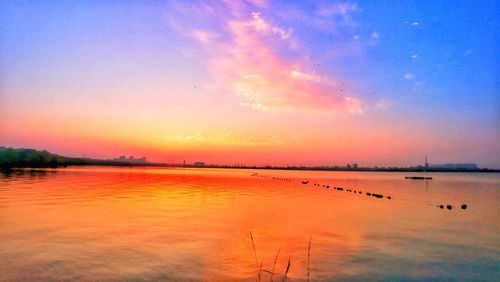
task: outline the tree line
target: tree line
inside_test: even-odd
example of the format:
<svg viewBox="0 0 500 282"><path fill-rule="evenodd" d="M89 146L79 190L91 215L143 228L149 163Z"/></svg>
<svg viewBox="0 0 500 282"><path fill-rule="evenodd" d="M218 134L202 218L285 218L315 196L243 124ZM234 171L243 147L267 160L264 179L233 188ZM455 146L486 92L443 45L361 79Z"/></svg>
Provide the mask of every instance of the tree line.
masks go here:
<svg viewBox="0 0 500 282"><path fill-rule="evenodd" d="M86 164L86 159L65 157L51 153L45 150L25 149L20 149L0 147L0 167L5 168L21 167L40 168L54 168L63 166L64 167L70 165L81 165Z"/></svg>

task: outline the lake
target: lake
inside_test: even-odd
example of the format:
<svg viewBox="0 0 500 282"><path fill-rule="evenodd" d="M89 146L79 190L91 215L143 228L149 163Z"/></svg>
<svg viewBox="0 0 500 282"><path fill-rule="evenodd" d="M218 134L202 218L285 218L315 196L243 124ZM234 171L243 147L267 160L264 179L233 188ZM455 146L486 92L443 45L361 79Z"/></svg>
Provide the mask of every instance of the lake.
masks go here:
<svg viewBox="0 0 500 282"><path fill-rule="evenodd" d="M306 281L310 281L395 280L492 280L499 280L500 254L499 225L500 174L464 173L337 172L236 169L202 169L126 167L71 167L36 171L24 170L0 175L0 281L80 280L257 281L278 281ZM425 176L431 176L433 180L408 180L404 176ZM366 193L384 195L379 199Z"/></svg>

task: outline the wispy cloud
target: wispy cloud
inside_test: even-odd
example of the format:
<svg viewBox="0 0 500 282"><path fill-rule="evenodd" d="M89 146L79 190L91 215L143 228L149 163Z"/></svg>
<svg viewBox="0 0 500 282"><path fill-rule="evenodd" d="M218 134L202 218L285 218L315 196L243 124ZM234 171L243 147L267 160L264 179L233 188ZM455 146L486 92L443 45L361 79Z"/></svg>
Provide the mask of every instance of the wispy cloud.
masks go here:
<svg viewBox="0 0 500 282"><path fill-rule="evenodd" d="M209 44L214 43L212 42L221 36L217 34L207 31L206 31L195 29L196 30L192 30L189 35L194 39L200 42L205 44Z"/></svg>
<svg viewBox="0 0 500 282"><path fill-rule="evenodd" d="M263 133L259 134L251 134L223 129L219 129L219 130L188 132L164 135L163 140L172 144L177 144L185 146L203 146L213 144L236 145L243 145L247 146L268 144L288 144L299 141L303 138L294 135L290 136L274 134L267 134Z"/></svg>
<svg viewBox="0 0 500 282"><path fill-rule="evenodd" d="M211 74L211 87L221 93L228 93L236 96L240 106L252 109L270 111L282 110L295 111L299 110L314 111L336 111L352 113L358 113L363 112L362 102L350 89L344 86L337 77L324 73L320 73L312 67L314 65L309 56L289 56L290 50L296 47L300 38L295 35L293 29L282 24L277 24L270 17L266 17L265 10L258 11L257 7L239 2L230 2L236 12L229 13L224 15L220 14L218 20L220 24L213 30L204 30L197 28L190 28L187 32L188 36L194 39L203 49L203 54L207 69ZM324 7L321 13L345 16L358 9L355 4L330 6L328 10ZM212 12L215 8L205 8L208 12ZM190 25L186 23L184 30Z"/></svg>
<svg viewBox="0 0 500 282"><path fill-rule="evenodd" d="M372 46L377 45L378 41L379 41L380 35L377 31L373 31L370 35L370 39L368 43L368 44Z"/></svg>
<svg viewBox="0 0 500 282"><path fill-rule="evenodd" d="M394 103L395 102L391 100L381 99L376 103L375 107L380 110L384 110L390 108Z"/></svg>
<svg viewBox="0 0 500 282"><path fill-rule="evenodd" d="M470 55L474 52L473 51L469 49L467 50L463 53L464 58L465 57Z"/></svg>
<svg viewBox="0 0 500 282"><path fill-rule="evenodd" d="M409 24L408 25L416 27L417 26L420 24L418 21L405 21L405 24Z"/></svg>
<svg viewBox="0 0 500 282"><path fill-rule="evenodd" d="M407 73L404 75L404 79L409 80L413 80L415 77L416 76L412 73Z"/></svg>
<svg viewBox="0 0 500 282"><path fill-rule="evenodd" d="M332 3L328 4L324 4L319 7L317 11L317 14L321 16L330 16L339 15L343 17L350 18L351 13L359 11L359 6L355 3Z"/></svg>

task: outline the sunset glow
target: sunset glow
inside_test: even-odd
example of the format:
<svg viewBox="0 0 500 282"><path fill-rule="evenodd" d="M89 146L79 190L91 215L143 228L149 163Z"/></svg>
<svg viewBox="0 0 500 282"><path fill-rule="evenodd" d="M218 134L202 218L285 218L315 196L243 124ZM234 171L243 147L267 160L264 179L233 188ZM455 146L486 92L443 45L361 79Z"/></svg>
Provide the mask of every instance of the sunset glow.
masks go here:
<svg viewBox="0 0 500 282"><path fill-rule="evenodd" d="M85 1L56 3L48 2L3 2L0 17L0 145L42 149L69 156L104 158L114 158L120 155L147 156L150 161L176 163L201 161L216 164L279 165L335 165L355 162L368 166L401 166L422 164L426 154L432 163L473 162L483 167L500 168L499 94L498 49L499 35L498 4L491 2L478 5L472 1L407 2L388 7L369 1L256 1L152 1L140 3L113 1L104 3Z"/></svg>

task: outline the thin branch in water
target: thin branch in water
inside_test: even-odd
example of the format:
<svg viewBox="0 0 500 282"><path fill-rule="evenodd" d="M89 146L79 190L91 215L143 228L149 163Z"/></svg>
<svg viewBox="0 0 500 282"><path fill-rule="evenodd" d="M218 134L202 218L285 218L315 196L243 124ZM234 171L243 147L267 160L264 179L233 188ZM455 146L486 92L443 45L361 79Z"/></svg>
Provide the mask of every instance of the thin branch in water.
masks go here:
<svg viewBox="0 0 500 282"><path fill-rule="evenodd" d="M258 277L258 281L261 281L261 275L263 262L262 260L259 268Z"/></svg>
<svg viewBox="0 0 500 282"><path fill-rule="evenodd" d="M278 254L276 254L274 262L272 271L271 282L273 281L273 277L275 270L275 266L276 268L277 261L281 248L280 246L277 253Z"/></svg>
<svg viewBox="0 0 500 282"><path fill-rule="evenodd" d="M255 260L256 265L258 265L258 263L256 251L255 245L253 237L252 232L250 232L250 235L253 247L254 254Z"/></svg>
<svg viewBox="0 0 500 282"><path fill-rule="evenodd" d="M307 270L307 278L308 282L310 281L310 253L312 237L311 235L309 242L308 249L308 253Z"/></svg>
<svg viewBox="0 0 500 282"><path fill-rule="evenodd" d="M256 266L259 266L257 258L256 250L254 241L253 236L251 231L250 230L250 235L252 243L254 254L254 255ZM258 276L258 280L256 281L260 282L261 278L262 265L262 261L259 268Z"/></svg>
<svg viewBox="0 0 500 282"><path fill-rule="evenodd" d="M283 276L283 280L282 280L283 282L286 281L287 277L287 274L289 271L291 263L290 262L290 258L289 256L288 264L285 272Z"/></svg>

